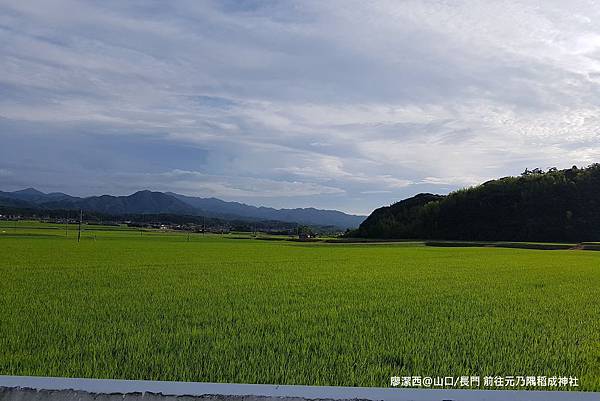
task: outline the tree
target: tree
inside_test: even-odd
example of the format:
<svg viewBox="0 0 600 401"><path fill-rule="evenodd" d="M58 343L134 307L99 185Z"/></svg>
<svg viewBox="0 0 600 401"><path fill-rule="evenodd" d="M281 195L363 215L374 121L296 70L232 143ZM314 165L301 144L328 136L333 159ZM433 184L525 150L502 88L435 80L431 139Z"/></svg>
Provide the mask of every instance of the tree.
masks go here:
<svg viewBox="0 0 600 401"><path fill-rule="evenodd" d="M552 168L545 173L540 169L526 170L518 177L506 177L477 186L456 191L446 196L422 194L376 210L364 221L353 235L372 238L438 239L463 240L550 241L580 242L600 240L600 164L594 164L583 169L575 168L563 170Z"/></svg>

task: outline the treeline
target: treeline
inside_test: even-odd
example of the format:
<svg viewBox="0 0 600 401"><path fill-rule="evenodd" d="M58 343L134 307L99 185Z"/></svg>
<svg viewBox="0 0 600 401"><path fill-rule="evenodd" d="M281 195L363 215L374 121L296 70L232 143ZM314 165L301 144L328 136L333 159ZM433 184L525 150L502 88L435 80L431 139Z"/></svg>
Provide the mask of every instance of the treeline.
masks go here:
<svg viewBox="0 0 600 401"><path fill-rule="evenodd" d="M52 219L60 219L79 220L80 214L79 210L56 209L50 210L43 210L27 207L17 207L4 203L2 199L0 199L0 214L7 216L18 216L22 219L43 219L47 220ZM87 211L83 211L82 215L85 222L94 222L94 223L118 221L122 219L122 216L116 216L95 212Z"/></svg>
<svg viewBox="0 0 600 401"><path fill-rule="evenodd" d="M311 233L328 234L339 234L339 229L333 226L301 226L296 223L271 220L259 220L251 221L235 219L224 219L209 217L163 213L159 214L131 214L115 215L83 210L82 215L83 222L90 224L127 224L132 227L144 227L150 225L179 225L184 228L189 227L213 228L217 227L235 231L249 232L260 231L265 231L275 234L297 234L301 231L309 229ZM0 201L0 214L12 219L16 216L22 219L59 220L68 220L73 223L80 219L80 210L55 209L44 210L3 205Z"/></svg>
<svg viewBox="0 0 600 401"><path fill-rule="evenodd" d="M446 196L422 194L376 210L355 231L349 232L349 236L372 238L402 238L459 240L576 242L600 240L600 163L584 168L573 167L565 170L552 169L545 171L540 169L526 170L520 177L507 177L487 182L481 185L457 191Z"/></svg>

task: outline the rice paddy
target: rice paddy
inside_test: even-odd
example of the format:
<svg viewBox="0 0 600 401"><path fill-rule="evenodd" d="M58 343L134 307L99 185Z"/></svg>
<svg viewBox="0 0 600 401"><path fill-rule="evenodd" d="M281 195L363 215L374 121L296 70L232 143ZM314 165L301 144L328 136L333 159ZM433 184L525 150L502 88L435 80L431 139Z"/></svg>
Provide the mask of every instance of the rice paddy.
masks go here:
<svg viewBox="0 0 600 401"><path fill-rule="evenodd" d="M67 233L64 226L2 222L0 234L0 374L222 382L362 386L390 386L390 376L535 375L579 377L579 389L600 391L600 252L570 250L539 250L469 247L426 247L419 243L379 244L333 244L278 241L259 241L239 235L207 235L164 232L145 232L116 227L87 227L79 244L74 230Z"/></svg>

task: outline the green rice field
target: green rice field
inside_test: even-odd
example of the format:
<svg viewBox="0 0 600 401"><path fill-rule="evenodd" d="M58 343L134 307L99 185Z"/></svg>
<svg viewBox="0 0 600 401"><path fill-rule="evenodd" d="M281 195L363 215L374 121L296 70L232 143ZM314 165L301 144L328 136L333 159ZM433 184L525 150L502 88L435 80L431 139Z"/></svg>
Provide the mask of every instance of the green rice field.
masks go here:
<svg viewBox="0 0 600 401"><path fill-rule="evenodd" d="M79 244L74 226L67 233L64 226L29 222L0 222L0 375L22 375L254 383L366 386L390 386L390 376L535 375L579 377L579 389L600 391L600 252L573 250L541 250L471 247L432 247L417 243L377 244L340 244L262 241L239 235L208 235L136 230L123 227L86 226Z"/></svg>

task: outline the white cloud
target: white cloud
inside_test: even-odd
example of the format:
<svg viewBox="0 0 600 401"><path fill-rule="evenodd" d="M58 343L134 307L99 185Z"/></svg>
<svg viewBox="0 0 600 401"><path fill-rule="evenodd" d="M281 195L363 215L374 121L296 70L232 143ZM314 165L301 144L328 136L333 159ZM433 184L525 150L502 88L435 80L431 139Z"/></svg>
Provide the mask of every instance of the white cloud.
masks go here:
<svg viewBox="0 0 600 401"><path fill-rule="evenodd" d="M425 177L420 183L427 184L439 185L450 186L470 186L474 185L479 184L485 181L485 177Z"/></svg>
<svg viewBox="0 0 600 401"><path fill-rule="evenodd" d="M454 188L521 171L526 167L564 167L597 161L600 138L600 47L600 9L587 1L483 1L354 1L259 3L249 9L214 1L155 4L58 0L43 2L0 2L0 92L0 117L15 124L15 135L30 135L33 126L49 137L107 135L106 142L134 136L142 147L150 138L202 148L208 154L195 166L166 181L163 171L177 171L177 157L145 171L107 172L127 186L128 177L146 177L143 185L177 185L198 195L268 197L286 207L294 196L315 196L315 202L353 210L373 208L423 190L426 186ZM10 169L18 172L20 160L4 151L0 157L11 160ZM64 163L47 154L46 167ZM55 181L69 182L64 172L57 169ZM163 156L149 153L148 158L159 161ZM345 204L339 204L339 195L345 194ZM37 175L48 180L48 171Z"/></svg>
<svg viewBox="0 0 600 401"><path fill-rule="evenodd" d="M262 178L237 176L218 176L195 171L173 170L168 172L135 174L127 173L116 174L114 178L134 182L137 189L154 188L161 190L178 191L188 195L220 197L226 199L253 198L295 197L337 194L344 194L343 189L310 183L295 181L280 181ZM133 186L127 189L132 190Z"/></svg>

